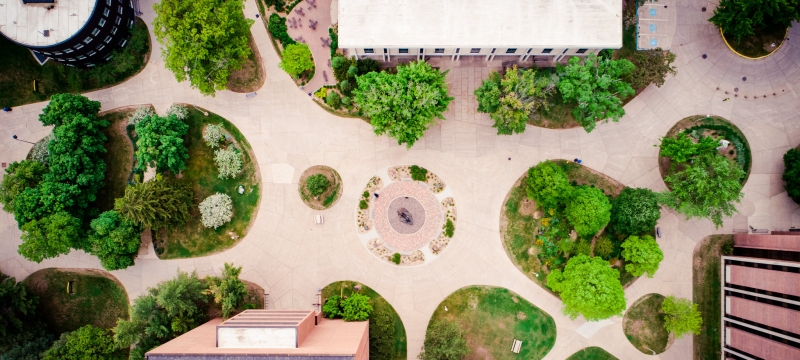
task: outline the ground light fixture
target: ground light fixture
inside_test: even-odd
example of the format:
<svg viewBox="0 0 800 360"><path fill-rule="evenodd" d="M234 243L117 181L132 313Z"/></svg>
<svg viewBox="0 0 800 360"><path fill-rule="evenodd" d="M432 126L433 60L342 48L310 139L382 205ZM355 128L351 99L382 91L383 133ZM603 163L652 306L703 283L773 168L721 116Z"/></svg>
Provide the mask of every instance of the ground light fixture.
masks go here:
<svg viewBox="0 0 800 360"><path fill-rule="evenodd" d="M28 143L33 144L35 145L36 144L32 142L19 139L17 135L13 134L15 135L12 136L14 140L20 141Z"/></svg>

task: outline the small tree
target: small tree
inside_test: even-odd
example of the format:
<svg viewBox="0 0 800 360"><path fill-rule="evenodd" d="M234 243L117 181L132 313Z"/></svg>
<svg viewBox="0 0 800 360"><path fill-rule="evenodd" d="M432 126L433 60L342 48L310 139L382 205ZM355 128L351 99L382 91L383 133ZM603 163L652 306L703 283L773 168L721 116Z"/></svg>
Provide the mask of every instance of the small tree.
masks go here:
<svg viewBox="0 0 800 360"><path fill-rule="evenodd" d="M342 317L344 321L367 321L373 309L371 305L371 299L367 296L355 293L340 303L342 311Z"/></svg>
<svg viewBox="0 0 800 360"><path fill-rule="evenodd" d="M451 219L449 218L448 218L444 226L444 233L446 237L452 238L454 234L455 227Z"/></svg>
<svg viewBox="0 0 800 360"><path fill-rule="evenodd" d="M22 283L18 283L14 277L10 277L4 274L0 273L0 305L0 314L2 317L0 324L0 350L4 350L11 345L9 342L14 338L13 334L19 334L25 331L26 324L29 316L34 314L39 301L37 296L30 293L27 287Z"/></svg>
<svg viewBox="0 0 800 360"><path fill-rule="evenodd" d="M573 197L568 203L565 212L566 217L574 227L575 231L581 236L587 237L591 237L606 226L610 220L611 212L612 207L608 199L601 190L593 187L582 186L575 189Z"/></svg>
<svg viewBox="0 0 800 360"><path fill-rule="evenodd" d="M585 255L578 255L569 259L563 273L559 270L553 270L547 277L547 286L559 293L564 304L564 313L574 319L580 314L589 321L605 319L619 314L625 309L626 303L623 289L619 280L619 272L609 266L608 262L598 257L591 258Z"/></svg>
<svg viewBox="0 0 800 360"><path fill-rule="evenodd" d="M784 164L784 171L782 177L782 179L786 182L785 187L788 196L796 203L800 204L800 149L792 148L783 156ZM5 178L3 180L5 183Z"/></svg>
<svg viewBox="0 0 800 360"><path fill-rule="evenodd" d="M304 72L312 69L314 65L311 52L309 49L308 45L301 43L287 45L286 47L281 55L282 60L279 65L279 67L292 77L296 78Z"/></svg>
<svg viewBox="0 0 800 360"><path fill-rule="evenodd" d="M397 253L394 253L392 256L392 262L396 264L397 265L399 265L401 261L401 254Z"/></svg>
<svg viewBox="0 0 800 360"><path fill-rule="evenodd" d="M610 256L614 249L614 244L610 237L606 236L602 236L595 242L594 251L595 256L602 257L600 258L606 259Z"/></svg>
<svg viewBox="0 0 800 360"><path fill-rule="evenodd" d="M532 114L541 109L547 110L548 98L556 89L557 76L537 76L536 69L524 69L520 70L515 66L507 70L501 80L499 73L493 72L474 93L479 103L478 111L489 113L495 124L498 134L507 135L524 132L526 124Z"/></svg>
<svg viewBox="0 0 800 360"><path fill-rule="evenodd" d="M214 160L218 170L218 177L221 179L236 178L241 173L243 164L242 161L242 156L238 149L232 146L228 146L227 148L223 149L214 150Z"/></svg>
<svg viewBox="0 0 800 360"><path fill-rule="evenodd" d="M26 189L36 187L42 180L44 175L47 171L45 165L40 162L31 160L24 160L20 162L15 161L8 165L0 185L0 201L3 205L3 210L10 213L14 213L14 199Z"/></svg>
<svg viewBox="0 0 800 360"><path fill-rule="evenodd" d="M336 92L332 92L328 93L325 99L326 104L331 107L335 109L338 109L341 104L341 96ZM348 80L344 80L342 83L344 84Z"/></svg>
<svg viewBox="0 0 800 360"><path fill-rule="evenodd" d="M665 315L665 328L670 332L674 334L675 338L682 338L685 334L692 333L696 335L700 335L700 330L703 322L701 314L697 309L698 305L693 303L689 300L672 296L668 296L662 303L662 310Z"/></svg>
<svg viewBox="0 0 800 360"><path fill-rule="evenodd" d="M112 334L110 331L90 325L85 325L77 330L62 334L60 339L55 342L51 348L44 353L43 360L78 359L117 359L121 360L126 359L125 351L117 347Z"/></svg>
<svg viewBox="0 0 800 360"><path fill-rule="evenodd" d="M626 187L617 197L612 200L610 223L615 233L629 235L636 235L651 232L655 227L661 215L659 202L659 195L651 190L644 188L630 188Z"/></svg>
<svg viewBox="0 0 800 360"><path fill-rule="evenodd" d="M226 132L221 125L215 124L207 124L204 129L203 133L203 137L207 145L212 148L217 148L225 140L226 136Z"/></svg>
<svg viewBox="0 0 800 360"><path fill-rule="evenodd" d="M756 35L760 31L776 27L782 29L790 27L794 20L800 19L800 3L795 1L777 0L722 0L716 8L713 15L709 21L728 34L736 38L739 43L743 37Z"/></svg>
<svg viewBox="0 0 800 360"><path fill-rule="evenodd" d="M641 276L646 272L648 277L652 277L658 269L660 262L663 260L664 256L658 244L652 236L646 235L641 237L633 235L627 238L622 244L622 256L626 261L625 270L636 276Z"/></svg>
<svg viewBox="0 0 800 360"><path fill-rule="evenodd" d="M325 175L321 174L315 174L306 178L306 188L311 195L316 198L323 194L331 186L330 182Z"/></svg>
<svg viewBox="0 0 800 360"><path fill-rule="evenodd" d="M607 58L599 58L591 52L582 63L580 57L572 57L569 61L569 65L560 69L560 78L558 87L565 102L574 102L578 105L573 111L574 117L584 128L587 132L591 132L598 121L610 119L616 123L625 113L621 99L636 93L629 84L622 79L634 70L634 65L626 59L614 60Z"/></svg>
<svg viewBox="0 0 800 360"><path fill-rule="evenodd" d="M221 277L207 277L206 280L209 285L209 287L206 293L213 295L215 302L219 305L221 305L223 318L228 318L234 310L240 307L243 303L247 294L247 285L238 278L243 267L235 267L231 264L225 263Z"/></svg>
<svg viewBox="0 0 800 360"><path fill-rule="evenodd" d="M164 227L182 225L189 218L189 207L192 203L193 192L185 184L175 181L166 181L157 176L156 179L141 183L137 183L126 188L123 197L115 200L114 210L131 223L153 230L157 230Z"/></svg>
<svg viewBox="0 0 800 360"><path fill-rule="evenodd" d="M183 121L187 119L188 117L188 109L184 106L180 104L173 104L167 109L166 114L166 116L169 117L174 115L176 117L180 120Z"/></svg>
<svg viewBox="0 0 800 360"><path fill-rule="evenodd" d="M91 222L91 231L89 235L89 247L88 251L99 258L104 269L109 270L114 270L123 269L133 265L135 257L138 253L141 237L142 229L134 224L127 221L115 211L111 210L103 213L96 219Z"/></svg>
<svg viewBox="0 0 800 360"><path fill-rule="evenodd" d="M427 330L422 351L418 356L418 360L462 360L469 352L469 348L462 329L456 322L441 321L441 320L431 324Z"/></svg>
<svg viewBox="0 0 800 360"><path fill-rule="evenodd" d="M199 209L201 213L201 221L205 227L214 229L231 221L233 214L233 206L231 198L227 194L217 193L203 200L199 205Z"/></svg>
<svg viewBox="0 0 800 360"><path fill-rule="evenodd" d="M72 216L69 213L61 211L37 220L33 220L25 224L21 227L22 233L21 238L22 242L19 246L18 251L20 255L27 259L38 263L46 259L68 254L72 248L78 248L80 244L81 234L81 225L80 220Z"/></svg>
<svg viewBox="0 0 800 360"><path fill-rule="evenodd" d="M642 89L652 83L659 87L664 84L667 74L676 75L675 67L671 65L675 60L676 57L674 53L657 48L643 51L635 51L627 58L634 66L632 72L624 79L631 84L633 89Z"/></svg>
<svg viewBox="0 0 800 360"><path fill-rule="evenodd" d="M672 163L681 164L688 162L699 156L717 153L715 148L719 146L717 140L711 137L702 136L696 143L686 132L682 131L677 134L674 138L662 138L660 146L660 156L669 157Z"/></svg>
<svg viewBox="0 0 800 360"><path fill-rule="evenodd" d="M529 169L528 172L526 191L528 198L536 201L538 206L543 209L550 209L555 208L564 203L572 196L573 189L568 180L565 171L556 163L547 160Z"/></svg>
<svg viewBox="0 0 800 360"><path fill-rule="evenodd" d="M146 117L157 116L157 115L151 106L140 106L129 116L128 120L128 124L134 126L140 121Z"/></svg>
<svg viewBox="0 0 800 360"><path fill-rule="evenodd" d="M175 116L175 114L167 117L153 116L145 117L136 124L135 128L138 138L136 144L136 151L135 155L139 170L145 171L147 166L154 167L159 171L169 170L176 174L187 167L185 162L188 158L188 152L183 139L188 130L189 126Z"/></svg>
<svg viewBox="0 0 800 360"><path fill-rule="evenodd" d="M322 311L325 317L333 319L342 316L342 311L340 305L341 298L337 294L327 299L323 306Z"/></svg>

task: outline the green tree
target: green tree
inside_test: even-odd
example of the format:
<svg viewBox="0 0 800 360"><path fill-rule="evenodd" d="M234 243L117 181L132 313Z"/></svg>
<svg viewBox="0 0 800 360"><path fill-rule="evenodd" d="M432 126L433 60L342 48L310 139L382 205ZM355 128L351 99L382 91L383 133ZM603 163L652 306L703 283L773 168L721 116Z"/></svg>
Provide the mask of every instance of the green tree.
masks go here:
<svg viewBox="0 0 800 360"><path fill-rule="evenodd" d="M18 283L14 277L10 277L4 274L0 273L0 336L0 351L11 345L8 341L12 339L12 333L19 333L24 331L26 321L29 316L35 313L36 308L38 304L38 297L33 294L29 294L27 289L22 283Z"/></svg>
<svg viewBox="0 0 800 360"><path fill-rule="evenodd" d="M495 121L494 125L499 135L508 135L524 132L526 124L532 114L540 109L548 109L548 97L555 91L557 81L555 77L543 76L537 76L537 69L518 69L514 65L511 69L507 69L502 79L494 71L484 82L481 87L474 91L479 103L478 111L490 113L491 118Z"/></svg>
<svg viewBox="0 0 800 360"><path fill-rule="evenodd" d="M272 13L269 18L268 23L268 30L272 37L279 40L284 47L297 43L289 35L287 31L286 19L282 17L276 13Z"/></svg>
<svg viewBox="0 0 800 360"><path fill-rule="evenodd" d="M478 111L485 113L494 113L500 108L500 100L502 96L501 86L502 76L496 71L492 71L489 75L489 77L482 82L481 86L474 91L478 104Z"/></svg>
<svg viewBox="0 0 800 360"><path fill-rule="evenodd" d="M571 198L573 191L565 172L559 165L549 160L546 160L533 167L528 170L526 193L529 198L536 201L538 206L543 209L551 209L565 203Z"/></svg>
<svg viewBox="0 0 800 360"><path fill-rule="evenodd" d="M313 197L318 197L324 193L330 186L330 182L325 175L321 174L316 174L311 176L306 179L306 188Z"/></svg>
<svg viewBox="0 0 800 360"><path fill-rule="evenodd" d="M575 189L572 198L568 203L565 212L567 218L573 226L578 235L585 237L590 237L594 235L608 224L610 220L612 206L608 199L601 190L593 187L582 186Z"/></svg>
<svg viewBox="0 0 800 360"><path fill-rule="evenodd" d="M782 180L786 182L785 187L788 196L796 203L800 204L800 150L793 148L783 155L784 165L784 171L782 176ZM5 183L5 178L3 180Z"/></svg>
<svg viewBox="0 0 800 360"><path fill-rule="evenodd" d="M370 118L370 122L376 135L386 134L398 140L398 144L406 144L409 149L432 124L436 117L444 119L442 114L454 98L449 97L445 79L446 72L440 72L422 60L405 65L398 65L396 74L371 72L357 77L358 86L354 91L355 96L354 100L362 114Z"/></svg>
<svg viewBox="0 0 800 360"><path fill-rule="evenodd" d="M10 213L14 213L14 199L27 188L35 188L42 180L44 175L47 171L45 165L37 161L29 160L24 160L20 162L16 161L8 165L5 170L5 174L0 185L0 201L3 205L3 210Z"/></svg>
<svg viewBox="0 0 800 360"><path fill-rule="evenodd" d="M463 331L456 321L451 322L439 320L431 324L427 330L422 352L418 356L418 360L462 360L470 351Z"/></svg>
<svg viewBox="0 0 800 360"><path fill-rule="evenodd" d="M153 230L157 230L164 227L183 225L189 217L189 208L192 203L193 194L188 186L178 181L172 181L162 180L158 175L156 179L141 183L137 183L126 188L123 197L115 200L115 206L114 210L131 223Z"/></svg>
<svg viewBox="0 0 800 360"><path fill-rule="evenodd" d="M419 165L412 165L409 169L411 174L412 180L417 181L421 181L423 182L427 180L427 175L428 171L426 168L418 166Z"/></svg>
<svg viewBox="0 0 800 360"><path fill-rule="evenodd" d="M702 136L696 143L686 132L681 131L673 138L662 138L660 146L660 156L669 157L671 161L678 164L685 163L701 155L714 154L719 145L717 140L711 137Z"/></svg>
<svg viewBox="0 0 800 360"><path fill-rule="evenodd" d="M395 329L395 323L391 309L388 303L376 305L369 319L369 353L371 357L378 359L395 359L395 341L394 337Z"/></svg>
<svg viewBox="0 0 800 360"><path fill-rule="evenodd" d="M287 45L281 55L281 61L278 66L295 79L304 72L314 68L314 64L311 52L309 49L308 45L301 43Z"/></svg>
<svg viewBox="0 0 800 360"><path fill-rule="evenodd" d="M737 164L723 156L716 154L707 154L694 159L693 163L685 164L685 169L668 174L663 180L672 190L663 193L662 200L666 205L690 219L695 217L702 218L709 218L717 227L721 226L723 216L730 217L736 212L735 204L740 202L743 197L741 182L746 173Z"/></svg>
<svg viewBox="0 0 800 360"><path fill-rule="evenodd" d="M92 221L90 225L92 230L89 235L89 247L88 251L99 258L104 269L109 270L116 270L126 268L134 264L134 259L138 253L141 237L142 229L138 226L126 220L115 211L111 210L103 213L96 219Z"/></svg>
<svg viewBox="0 0 800 360"><path fill-rule="evenodd" d="M768 29L777 28L782 29L790 27L793 21L800 19L800 3L792 0L722 0L716 8L713 16L708 20L719 28L724 30L725 34L735 37L738 43L743 37L755 35L759 32Z"/></svg>
<svg viewBox="0 0 800 360"><path fill-rule="evenodd" d="M574 319L580 314L589 321L605 319L619 314L625 309L626 303L623 290L619 278L619 272L609 266L608 262L598 257L591 258L585 255L578 255L569 259L563 272L559 270L553 270L547 277L547 286L559 293L564 305L564 313Z"/></svg>
<svg viewBox="0 0 800 360"><path fill-rule="evenodd" d="M326 104L331 107L337 109L340 107L342 101L341 96L336 92L329 92L325 99ZM341 83L344 84L348 82L348 80L345 80Z"/></svg>
<svg viewBox="0 0 800 360"><path fill-rule="evenodd" d="M661 216L659 201L659 195L651 190L644 188L630 188L626 187L617 197L612 200L612 204L610 222L611 226L616 234L635 235L652 232Z"/></svg>
<svg viewBox="0 0 800 360"><path fill-rule="evenodd" d="M676 75L675 67L671 65L675 60L675 54L667 50L657 48L643 51L635 51L627 58L634 66L632 72L624 78L630 84L633 89L642 89L652 83L659 87L664 84L667 74Z"/></svg>
<svg viewBox="0 0 800 360"><path fill-rule="evenodd" d="M614 60L607 58L599 58L591 52L582 64L580 57L571 57L568 66L559 68L560 76L558 87L564 101L577 103L577 107L573 111L574 117L584 128L587 132L591 132L598 121L610 119L616 123L625 113L620 99L634 94L635 92L623 78L634 70L634 65L626 59Z"/></svg>
<svg viewBox="0 0 800 360"><path fill-rule="evenodd" d="M65 94L56 94L51 96L50 101L39 116L39 120L43 125L48 126L54 125L58 126L64 124L67 120L71 119L74 114L80 114L86 116L95 116L101 108L100 101L93 101L81 95Z"/></svg>
<svg viewBox="0 0 800 360"><path fill-rule="evenodd" d="M254 22L252 19L245 19L243 14L244 4L243 0L201 0L195 1L165 0L153 5L156 15L153 24L153 31L159 41L164 47L162 55L166 66L179 82L189 79L191 85L205 95L214 95L216 90L225 90L231 71L239 69L251 54L249 44L250 28Z"/></svg>
<svg viewBox="0 0 800 360"><path fill-rule="evenodd" d="M344 321L364 321L368 319L373 309L371 305L371 299L367 296L355 293L339 303L342 309L342 317Z"/></svg>
<svg viewBox="0 0 800 360"><path fill-rule="evenodd" d="M247 294L247 286L239 277L242 267L235 267L231 264L225 263L221 277L207 277L206 281L209 287L206 292L214 297L214 301L221 306L222 314L223 318L228 318L232 312L242 306Z"/></svg>
<svg viewBox="0 0 800 360"><path fill-rule="evenodd" d="M600 257L604 259L608 259L608 258L612 253L614 249L614 244L610 237L606 236L602 236L595 242L594 251L594 255Z"/></svg>
<svg viewBox="0 0 800 360"><path fill-rule="evenodd" d="M72 248L79 248L81 240L81 227L80 220L72 216L68 213L63 211L45 217L38 220L33 220L22 226L21 245L19 245L18 251L25 259L39 263L46 259L68 254Z"/></svg>
<svg viewBox="0 0 800 360"><path fill-rule="evenodd" d="M699 306L693 303L689 300L672 296L668 296L662 303L662 310L665 315L665 328L677 338L682 338L685 334L692 333L699 336L703 320L701 315L697 308Z"/></svg>
<svg viewBox="0 0 800 360"><path fill-rule="evenodd" d="M322 311L325 317L333 319L334 318L341 317L342 311L340 305L341 299L338 295L334 295L328 298L323 306Z"/></svg>
<svg viewBox="0 0 800 360"><path fill-rule="evenodd" d="M641 276L646 273L648 277L653 277L659 267L660 263L664 257L663 253L655 239L650 235L641 236L631 235L621 244L622 250L622 256L626 261L625 270L636 276Z"/></svg>
<svg viewBox="0 0 800 360"><path fill-rule="evenodd" d="M86 325L76 330L62 334L60 339L56 341L50 349L45 352L43 359L48 360L75 359L125 359L125 351L118 348L110 331L90 325Z"/></svg>
<svg viewBox="0 0 800 360"><path fill-rule="evenodd" d="M144 118L135 125L137 136L135 156L139 170L145 171L148 166L154 167L159 171L169 170L176 174L185 169L188 152L183 139L190 127L174 115L166 117L152 115Z"/></svg>

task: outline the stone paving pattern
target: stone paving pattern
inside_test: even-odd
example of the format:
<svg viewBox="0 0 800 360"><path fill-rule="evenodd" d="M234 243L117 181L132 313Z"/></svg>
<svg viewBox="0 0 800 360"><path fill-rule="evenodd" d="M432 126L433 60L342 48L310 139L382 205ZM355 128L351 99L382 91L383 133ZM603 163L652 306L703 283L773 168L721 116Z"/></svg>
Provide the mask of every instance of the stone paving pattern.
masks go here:
<svg viewBox="0 0 800 360"><path fill-rule="evenodd" d="M441 227L442 218L439 201L427 187L415 181L401 181L390 184L379 193L380 198L373 200L374 206L372 215L376 230L381 238L388 247L403 253L407 254L424 246L434 239ZM424 225L416 233L401 233L395 230L396 226L392 223L392 219L397 219L397 213L391 211L391 205L397 199L403 197L412 198L419 202L423 210L420 215L424 217ZM414 212L415 220L418 214Z"/></svg>
<svg viewBox="0 0 800 360"><path fill-rule="evenodd" d="M112 272L124 285L131 300L144 293L146 288L173 277L178 269L203 275L220 274L225 261L244 266L242 278L266 288L271 307L279 309L311 309L317 289L337 280L360 281L383 295L401 316L408 335L408 358L415 359L422 345L429 318L441 300L454 291L468 285L504 286L552 315L558 328L556 343L545 359L563 359L586 346L599 346L621 359L691 359L692 336L677 340L667 352L653 357L640 353L624 337L620 317L611 318L611 324L595 332L576 331L586 321L563 316L561 301L530 281L516 269L502 248L498 221L504 197L518 178L531 166L545 159L584 159L583 164L608 175L629 186L647 187L657 191L666 189L657 169L657 140L678 120L696 114L714 114L730 120L743 130L753 150L753 167L739 214L717 229L707 220L687 220L669 210L662 210L660 245L666 256L654 278L641 278L625 291L628 304L651 292L692 298L692 254L697 242L712 233L729 233L735 228L781 229L800 225L800 210L786 195L781 179L783 153L800 142L800 43L800 25L790 28L790 40L775 55L757 62L740 58L728 51L715 28L706 21L713 13L715 1L681 0L676 3L678 25L672 43L678 73L659 88L651 86L625 106L627 114L619 123L600 124L589 135L581 129L553 130L530 127L521 135L497 136L487 115L476 113L472 92L489 70L451 63L447 81L455 98L442 123L433 127L409 150L387 137L376 137L367 123L357 119L335 117L314 105L277 66L279 60L260 21L250 29L263 59L268 79L255 98L223 91L212 98L204 97L184 83L178 83L162 63L160 45L152 38L153 56L143 72L122 84L85 95L102 102L103 110L138 104L153 104L161 114L174 102L195 103L228 119L246 135L253 148L264 180L262 201L252 229L238 245L222 253L199 258L168 260L138 258L134 267ZM459 201L459 223L454 240L437 261L422 266L400 267L377 260L361 243L353 225L353 210L361 194L360 186L346 186L339 205L324 211L325 225L313 225L313 211L304 205L295 190L301 173L292 171L321 163L340 170L344 184L365 184L378 169L397 164L419 164L447 179ZM36 270L50 267L101 268L98 259L79 250L36 265L16 254L21 235L11 214L1 213L0 218L0 271L21 280ZM17 107L10 113L0 113L0 162L24 159L31 145L12 140L12 134L33 142L50 133L37 119L46 102ZM153 24L152 0L141 0L144 21ZM257 14L255 0L246 0L245 14ZM291 183L274 181L291 174ZM284 170L273 179L274 168Z"/></svg>

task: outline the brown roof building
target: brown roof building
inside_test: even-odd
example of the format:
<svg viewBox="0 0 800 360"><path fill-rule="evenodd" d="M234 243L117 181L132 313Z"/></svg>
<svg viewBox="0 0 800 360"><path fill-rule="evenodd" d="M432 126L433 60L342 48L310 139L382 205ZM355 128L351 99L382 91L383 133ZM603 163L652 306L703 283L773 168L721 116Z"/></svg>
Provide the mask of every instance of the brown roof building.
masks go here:
<svg viewBox="0 0 800 360"><path fill-rule="evenodd" d="M368 322L345 322L341 320L324 319L313 311L247 310L225 321L218 318L210 321L144 354L147 360L344 360L367 360L369 356Z"/></svg>
<svg viewBox="0 0 800 360"><path fill-rule="evenodd" d="M722 359L750 360L763 359L769 360L800 359L800 233L790 232L773 233L771 234L735 234L734 239L734 252L732 256L723 256L721 262L723 279L722 294Z"/></svg>

